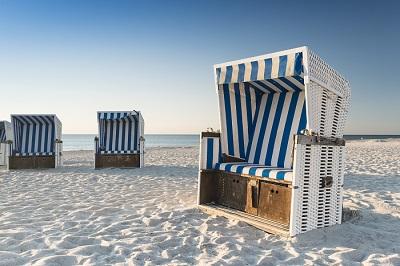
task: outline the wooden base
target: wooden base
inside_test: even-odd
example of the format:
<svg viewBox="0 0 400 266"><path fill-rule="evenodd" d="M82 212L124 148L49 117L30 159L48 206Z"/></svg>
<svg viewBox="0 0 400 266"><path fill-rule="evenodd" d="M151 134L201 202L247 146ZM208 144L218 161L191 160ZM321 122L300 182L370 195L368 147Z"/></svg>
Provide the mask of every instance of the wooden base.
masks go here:
<svg viewBox="0 0 400 266"><path fill-rule="evenodd" d="M95 169L104 168L135 168L140 167L140 154L96 154L95 157Z"/></svg>
<svg viewBox="0 0 400 266"><path fill-rule="evenodd" d="M208 213L211 209L215 214L244 221L270 233L278 233L282 235L288 234L290 219L291 197L292 190L291 185L286 182L239 174L216 170L202 170L200 173L200 185L199 204L201 208L206 207Z"/></svg>
<svg viewBox="0 0 400 266"><path fill-rule="evenodd" d="M40 169L55 168L55 156L9 156L9 168L10 170L15 169Z"/></svg>
<svg viewBox="0 0 400 266"><path fill-rule="evenodd" d="M221 216L230 219L241 221L253 226L266 232L286 237L289 237L289 226L281 224L268 219L263 218L243 212L222 206L213 204L202 204L204 205L199 205L199 209L208 214L212 215Z"/></svg>

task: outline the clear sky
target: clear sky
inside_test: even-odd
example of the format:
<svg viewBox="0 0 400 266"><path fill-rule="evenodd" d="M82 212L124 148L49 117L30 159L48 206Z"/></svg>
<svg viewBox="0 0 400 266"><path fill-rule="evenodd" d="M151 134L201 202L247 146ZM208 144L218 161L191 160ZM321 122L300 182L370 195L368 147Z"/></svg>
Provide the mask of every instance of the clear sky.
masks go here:
<svg viewBox="0 0 400 266"><path fill-rule="evenodd" d="M400 1L219 1L215 0L187 1L140 1L38 0L32 1L0 0L0 119L9 119L10 113L56 113L62 121L64 133L96 133L96 110L141 110L145 119L147 133L197 133L208 127L218 128L217 98L214 87L213 64L305 45L309 46L350 81L352 88L352 105L346 133L373 134L400 134Z"/></svg>

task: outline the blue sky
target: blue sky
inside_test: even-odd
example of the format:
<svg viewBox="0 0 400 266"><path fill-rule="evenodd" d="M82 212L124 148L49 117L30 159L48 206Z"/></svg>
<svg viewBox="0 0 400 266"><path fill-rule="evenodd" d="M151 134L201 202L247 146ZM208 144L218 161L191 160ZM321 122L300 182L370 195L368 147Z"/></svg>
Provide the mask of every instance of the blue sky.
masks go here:
<svg viewBox="0 0 400 266"><path fill-rule="evenodd" d="M0 0L0 119L8 119L10 113L56 113L62 121L64 133L96 133L96 121L95 114L97 110L141 110L146 121L146 133L196 133L208 127L218 128L217 96L215 92L212 65L218 63L305 45L309 46L350 81L352 88L352 105L345 133L376 134L400 134L400 17L398 13L400 6L396 1L274 1L119 1L59 0L37 1Z"/></svg>

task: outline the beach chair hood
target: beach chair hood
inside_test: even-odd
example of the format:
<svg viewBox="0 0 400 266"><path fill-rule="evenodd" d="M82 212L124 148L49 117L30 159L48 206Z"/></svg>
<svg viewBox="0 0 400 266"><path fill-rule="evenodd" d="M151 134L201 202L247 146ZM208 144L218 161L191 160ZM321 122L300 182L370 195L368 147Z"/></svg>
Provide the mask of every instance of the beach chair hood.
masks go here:
<svg viewBox="0 0 400 266"><path fill-rule="evenodd" d="M55 151L55 144L56 140L61 140L62 136L62 126L60 121L56 115L49 114L51 115L11 115L11 121L13 128L14 135L13 146L13 154L22 156L39 155L54 155Z"/></svg>
<svg viewBox="0 0 400 266"><path fill-rule="evenodd" d="M98 111L99 140L100 142L99 146L100 153L138 153L140 138L143 134L142 129L143 119L140 113L136 111L116 112Z"/></svg>

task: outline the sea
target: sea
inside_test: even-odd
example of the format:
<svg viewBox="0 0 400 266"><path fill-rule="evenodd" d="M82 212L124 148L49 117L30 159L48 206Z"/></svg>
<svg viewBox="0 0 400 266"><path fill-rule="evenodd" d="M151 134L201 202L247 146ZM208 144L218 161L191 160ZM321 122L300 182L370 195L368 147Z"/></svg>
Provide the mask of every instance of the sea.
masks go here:
<svg viewBox="0 0 400 266"><path fill-rule="evenodd" d="M198 146L200 138L199 135L193 134L145 134L145 147L189 147ZM63 134L63 151L84 150L94 150L94 137L97 135L91 134ZM400 135L346 135L343 137L347 140L377 139L400 138Z"/></svg>

